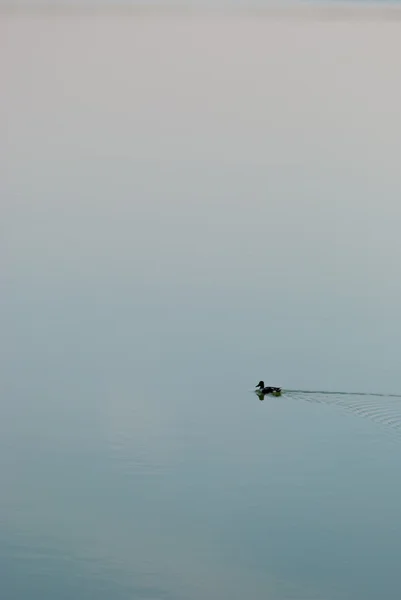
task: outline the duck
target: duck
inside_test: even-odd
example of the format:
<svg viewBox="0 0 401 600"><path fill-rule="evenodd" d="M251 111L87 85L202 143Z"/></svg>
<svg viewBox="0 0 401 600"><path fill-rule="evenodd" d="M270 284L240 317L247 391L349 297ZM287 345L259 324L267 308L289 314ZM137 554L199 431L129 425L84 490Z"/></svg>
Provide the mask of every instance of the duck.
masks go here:
<svg viewBox="0 0 401 600"><path fill-rule="evenodd" d="M256 386L256 393L260 395L264 395L271 394L276 396L280 396L282 391L280 387L275 387L269 386L265 387L264 383L265 382L261 380Z"/></svg>

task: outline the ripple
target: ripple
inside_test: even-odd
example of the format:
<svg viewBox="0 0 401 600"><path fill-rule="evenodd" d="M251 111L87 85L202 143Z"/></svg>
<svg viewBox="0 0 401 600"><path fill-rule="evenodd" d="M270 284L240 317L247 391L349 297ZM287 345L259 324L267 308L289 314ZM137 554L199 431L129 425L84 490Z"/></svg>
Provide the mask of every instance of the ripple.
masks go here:
<svg viewBox="0 0 401 600"><path fill-rule="evenodd" d="M307 402L323 404L329 406L334 406L354 415L368 420L392 432L401 438L401 395L395 394L344 392L340 392L304 390L284 390L282 395L287 395Z"/></svg>

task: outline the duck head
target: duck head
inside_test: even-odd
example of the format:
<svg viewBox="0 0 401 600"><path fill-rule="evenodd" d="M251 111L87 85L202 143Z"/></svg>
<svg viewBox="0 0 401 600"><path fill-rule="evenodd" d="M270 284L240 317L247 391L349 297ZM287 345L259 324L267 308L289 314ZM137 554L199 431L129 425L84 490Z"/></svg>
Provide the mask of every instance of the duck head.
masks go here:
<svg viewBox="0 0 401 600"><path fill-rule="evenodd" d="M264 381L261 380L256 386L256 388L260 388L261 390L265 387L264 385Z"/></svg>

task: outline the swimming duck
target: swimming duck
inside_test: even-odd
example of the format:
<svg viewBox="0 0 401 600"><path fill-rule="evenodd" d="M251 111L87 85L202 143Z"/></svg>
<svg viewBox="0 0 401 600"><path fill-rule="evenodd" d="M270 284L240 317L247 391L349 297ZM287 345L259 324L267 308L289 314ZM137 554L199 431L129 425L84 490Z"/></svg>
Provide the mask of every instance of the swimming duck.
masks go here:
<svg viewBox="0 0 401 600"><path fill-rule="evenodd" d="M265 382L261 380L257 385L256 388L260 388L255 390L258 394L263 395L271 394L276 396L280 396L281 394L281 388L279 387L270 387L272 386L265 387L264 383Z"/></svg>

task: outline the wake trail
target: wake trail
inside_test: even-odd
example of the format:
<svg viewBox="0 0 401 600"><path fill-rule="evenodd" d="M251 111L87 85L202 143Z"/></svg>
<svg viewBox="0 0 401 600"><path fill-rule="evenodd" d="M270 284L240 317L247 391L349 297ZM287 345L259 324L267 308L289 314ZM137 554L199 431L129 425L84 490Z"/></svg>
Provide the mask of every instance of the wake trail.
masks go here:
<svg viewBox="0 0 401 600"><path fill-rule="evenodd" d="M401 438L401 403L396 400L401 398L401 394L388 393L335 391L317 390L293 389L282 389L283 396L291 397L297 399L310 403L316 403L322 405L331 406L347 412L357 417L367 419L386 429L389 434L391 432Z"/></svg>
<svg viewBox="0 0 401 600"><path fill-rule="evenodd" d="M357 392L337 391L315 390L291 389L282 389L282 394L297 394L295 393L304 394L317 394L324 395L347 396L357 396L372 397L395 398L401 398L401 394L386 393L366 392Z"/></svg>

